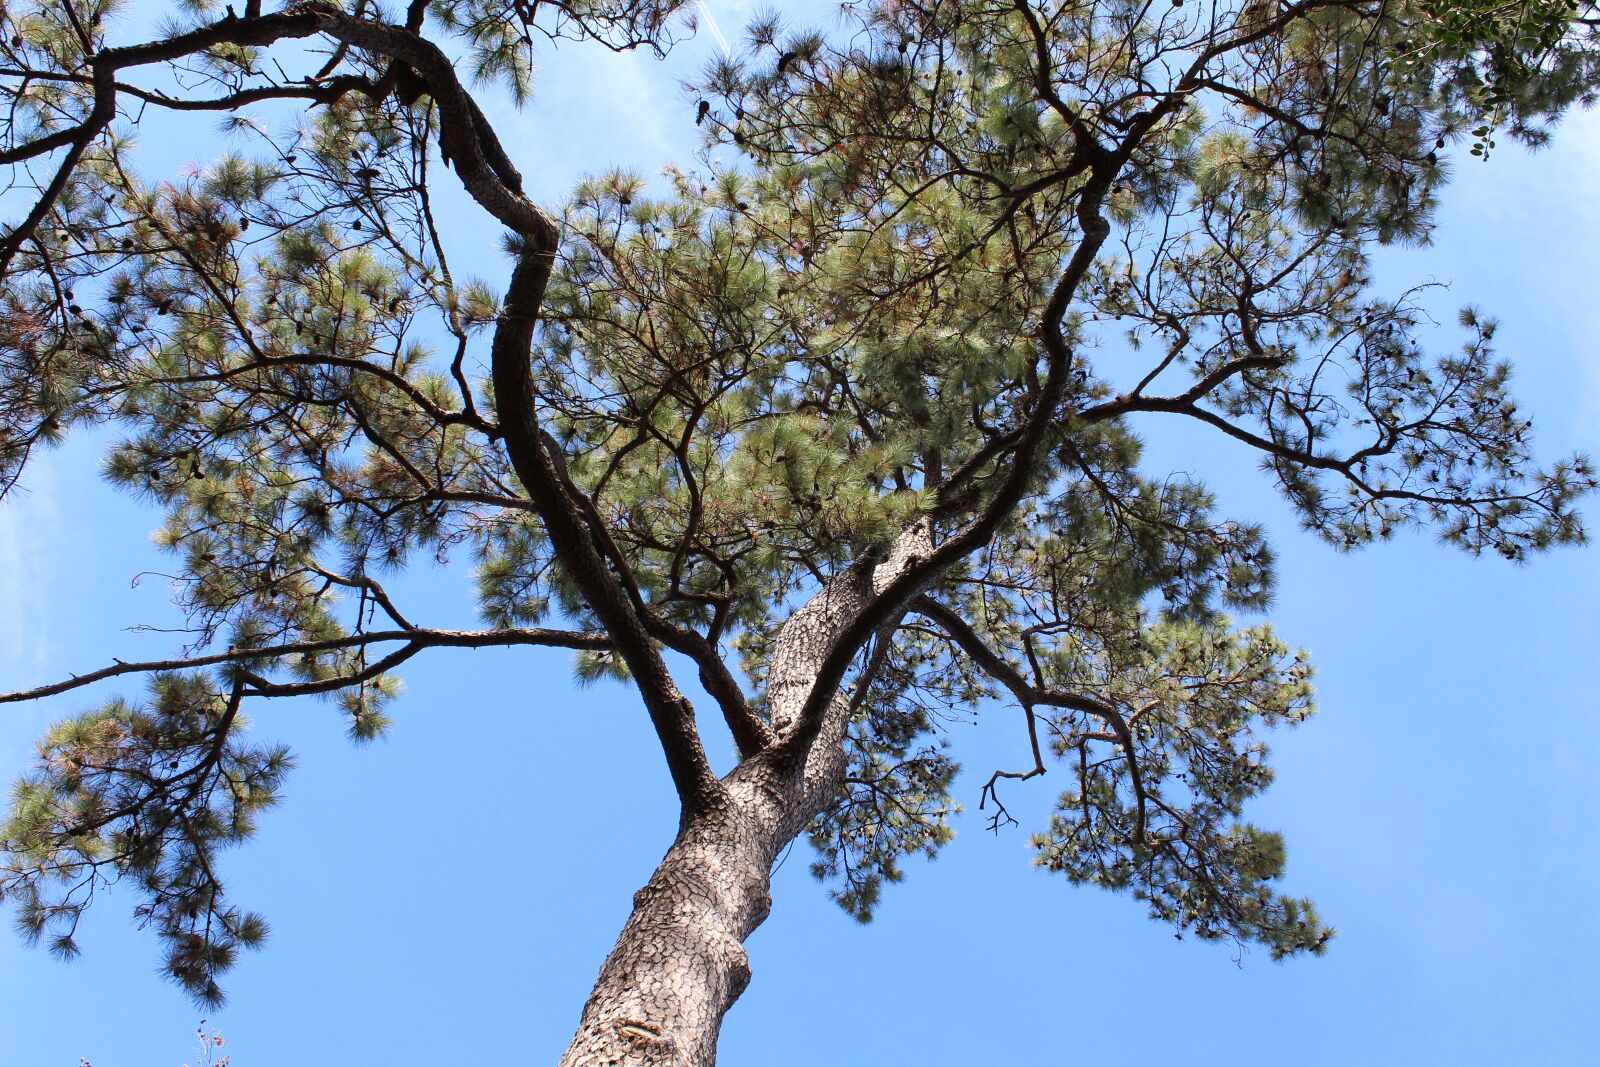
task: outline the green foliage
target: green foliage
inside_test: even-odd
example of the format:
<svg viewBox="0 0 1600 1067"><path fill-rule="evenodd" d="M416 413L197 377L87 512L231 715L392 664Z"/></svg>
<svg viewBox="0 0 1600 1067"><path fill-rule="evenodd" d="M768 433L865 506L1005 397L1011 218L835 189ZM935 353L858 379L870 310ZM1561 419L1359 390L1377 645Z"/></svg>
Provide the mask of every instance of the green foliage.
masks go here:
<svg viewBox="0 0 1600 1067"><path fill-rule="evenodd" d="M1548 140L1550 122L1573 104L1593 104L1600 59L1596 47L1600 10L1589 0L1417 0L1400 8L1404 31L1392 48L1397 68L1413 78L1434 80L1455 111L1460 129L1470 129L1472 156L1487 158L1494 147L1493 132L1504 123L1514 137L1537 146Z"/></svg>
<svg viewBox="0 0 1600 1067"><path fill-rule="evenodd" d="M950 742L938 732L953 708L967 706L991 694L986 684L960 660L947 656L937 640L928 635L909 634L882 649L883 657L871 679L863 679L852 699L854 714L844 742L847 762L844 785L834 804L808 826L808 840L818 854L810 872L820 881L834 883L830 895L848 913L864 924L873 918L884 883L897 883L905 877L901 861L917 854L932 859L955 835L949 819L962 810L949 792L961 767L949 755Z"/></svg>
<svg viewBox="0 0 1600 1067"><path fill-rule="evenodd" d="M1285 854L1281 837L1239 821L1244 803L1271 783L1260 728L1302 722L1310 713L1310 670L1303 653L1291 656L1265 626L1234 633L1219 628L1173 622L1150 627L1137 642L1111 649L1066 643L1053 654L1062 675L1075 679L1077 689L1131 710L1125 718L1132 743L1119 752L1094 754L1085 740L1095 727L1072 715L1051 720L1052 745L1076 776L1076 788L1063 795L1048 832L1034 838L1039 864L1076 882L1129 891L1149 903L1151 914L1206 939L1262 942L1277 957L1305 950L1321 952L1333 932L1320 924L1310 903L1277 895L1269 885L1283 874Z"/></svg>
<svg viewBox="0 0 1600 1067"><path fill-rule="evenodd" d="M1429 240L1451 138L1504 127L1530 143L1597 85L1591 4L1049 3L858 4L826 35L756 19L742 55L717 60L699 80L703 162L656 183L618 172L586 180L553 215L559 234L530 353L495 346L529 320L478 233L471 280L454 271L433 199L446 166L501 223L530 207L491 123L425 60L413 30L520 103L530 95L536 37L666 48L676 3L431 2L419 25L355 0L257 18L190 3L171 28L217 40L163 61L175 98L120 96L100 127L89 70L110 54L108 5L16 4L2 17L0 153L24 212L0 240L0 489L16 483L32 451L90 423L115 431L104 474L159 509L179 605L220 679L161 673L148 709L113 704L52 732L16 798L6 880L28 932L72 952L71 927L98 878L133 874L185 988L214 999L216 975L263 927L222 903L211 859L270 800L288 757L234 744L240 701L332 694L358 742L381 735L398 663L424 646L382 581L407 565L471 553L484 643L545 640L517 631L554 618L603 630L587 589L611 589L648 643L697 657L702 679L748 690L756 735L775 727L767 687L775 641L797 607L926 526L939 559L855 652L840 692L850 703L841 790L810 826L818 873L847 912L866 920L911 855L932 855L950 839L957 765L943 726L1006 701L1020 706L1038 764L1057 759L1076 780L1036 843L1041 866L1138 897L1179 929L1288 952L1320 951L1330 935L1307 903L1279 893L1283 842L1245 821L1244 805L1271 781L1261 733L1309 714L1308 666L1261 627L1235 629L1227 616L1271 605L1274 558L1258 524L1219 514L1203 483L1144 470L1135 424L1156 417L1191 419L1252 448L1307 527L1345 551L1423 524L1464 550L1514 559L1585 538L1575 507L1596 481L1584 456L1539 465L1488 316L1468 312L1458 355L1425 350L1418 293L1383 294L1371 279L1375 248ZM133 137L145 114L194 106L231 116L232 150L178 181L146 178ZM515 434L536 440L587 555L560 540L506 453ZM570 640L577 679L651 681L608 644ZM529 358L536 425L510 425L520 397L496 397L483 365ZM521 264L542 247L530 230L503 242ZM69 153L58 182L27 167ZM446 158L446 140L483 158Z"/></svg>
<svg viewBox="0 0 1600 1067"><path fill-rule="evenodd" d="M52 727L39 744L34 770L15 785L9 817L0 836L6 862L0 869L0 895L14 901L19 929L29 941L48 940L52 952L69 957L79 952L74 936L82 911L101 888L116 882L131 886L141 901L134 910L141 924L153 927L165 944L165 970L199 1001L213 1005L223 999L216 977L233 963L240 949L260 947L268 930L261 917L228 904L215 867L220 850L253 837L259 813L276 802L278 788L292 761L283 747L242 747L236 737L246 727L232 702L204 675L158 674L151 679L151 701L138 707L118 700Z"/></svg>
<svg viewBox="0 0 1600 1067"><path fill-rule="evenodd" d="M1343 5L1293 18L1266 4L1218 14L1248 35L1277 18L1280 28L1207 71L1209 91L1182 96L1136 146L1102 201L1114 234L1061 323L1077 367L1051 438L1054 461L1010 522L937 591L991 648L1015 654L1020 703L1059 689L1119 710L1133 737L1084 712L1039 717L1038 725L1081 779L1040 844L1042 863L1075 879L1136 891L1158 916L1206 936L1265 942L1275 954L1321 949L1330 934L1306 904L1275 893L1282 846L1240 820L1242 804L1271 778L1251 731L1304 718L1307 668L1258 631L1230 635L1222 610L1262 610L1272 597L1272 557L1257 526L1216 517L1203 487L1141 476L1137 441L1113 412L1178 411L1255 445L1308 526L1346 550L1423 522L1466 549L1510 557L1581 539L1572 506L1595 482L1586 458L1533 469L1488 326L1472 319L1463 355L1431 360L1419 344L1413 299L1371 296L1368 257L1373 244L1426 241L1443 172L1434 143L1460 123L1450 85L1414 79L1384 58L1402 27ZM1129 5L1045 5L999 13L955 4L865 9L847 46L758 22L747 59L707 70L708 136L743 162L700 183L679 179L680 211L715 203L733 243L746 222L767 239L745 254L779 273L762 320L788 326L796 293L808 311L783 337L786 375L809 374L796 402L913 458L885 483L915 489L938 515L937 485L1001 435L1038 392L1038 324L1075 240L1091 176L1070 168L1085 135L1114 139L1157 103L1148 80L1204 37L1205 12ZM838 805L813 827L819 877L835 880L841 905L864 919L904 854L933 851L945 840L947 762L879 725L850 735L851 780ZM885 805L872 785L905 760L919 772L887 791L907 806ZM888 705L912 701L914 671L895 674ZM1132 376L1113 368L1129 352L1154 351ZM766 655L767 640L745 638L747 670ZM970 707L976 696L955 686L937 706ZM633 245L596 248L608 258L638 262ZM896 656L922 641L909 626L896 633ZM935 658L960 663L962 650L945 640ZM680 317L692 297L663 300Z"/></svg>

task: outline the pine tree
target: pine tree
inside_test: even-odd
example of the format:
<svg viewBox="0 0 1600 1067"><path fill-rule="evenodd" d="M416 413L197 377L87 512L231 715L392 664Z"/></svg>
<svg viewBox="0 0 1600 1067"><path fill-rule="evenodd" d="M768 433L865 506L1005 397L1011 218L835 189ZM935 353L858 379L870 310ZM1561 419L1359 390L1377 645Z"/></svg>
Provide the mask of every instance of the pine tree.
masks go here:
<svg viewBox="0 0 1600 1067"><path fill-rule="evenodd" d="M658 190L625 173L588 180L561 206L533 203L471 80L529 94L535 38L666 49L675 30L673 2L416 0L396 15L366 1L299 0L275 11L196 2L150 42L113 40L114 0L51 0L6 8L0 38L10 223L0 241L0 486L14 487L33 452L81 426L112 428L106 476L160 508L193 649L167 662L123 663L3 698L22 701L140 674L148 695L99 705L51 729L14 796L0 881L26 932L65 956L95 884L116 877L136 886L173 978L203 1002L267 925L225 895L218 856L250 835L293 764L289 752L247 740L245 709L309 694L337 700L357 741L381 734L403 663L430 648L524 645L570 650L581 678L621 678L637 690L681 802L680 829L604 965L564 1064L711 1064L721 1019L751 978L742 942L767 916L772 864L803 833L839 905L865 921L906 858L948 841L955 759L938 727L944 714L998 698L1019 707L1033 762L989 778L980 804L1000 826L1007 787L1061 761L1072 784L1033 841L1044 869L1134 895L1181 933L1266 946L1274 956L1323 952L1332 934L1309 901L1282 895L1283 841L1241 819L1271 777L1260 731L1311 713L1310 666L1266 627L1233 622L1268 606L1275 566L1260 526L1220 515L1203 484L1144 470L1132 417L1195 420L1252 448L1307 527L1344 552L1422 524L1464 550L1514 559L1585 536L1573 505L1596 481L1584 457L1537 466L1488 317L1466 311L1459 353L1425 352L1414 298L1376 292L1368 259L1377 245L1427 240L1449 144L1499 128L1533 143L1593 86L1593 5L1540 5L1526 27L1498 5L1441 20L1439 4L880 1L848 9L845 31L818 35L758 20L743 54L706 69L694 115L709 153ZM416 555L474 552L482 630L438 629L381 581ZM133 136L143 121L182 121L223 114L250 145L183 179L142 174ZM505 250L501 285L467 282L447 260L430 198L443 182L463 188ZM740 750L735 770L714 774L696 716L720 715ZM690 704L665 653L693 664L711 708Z"/></svg>

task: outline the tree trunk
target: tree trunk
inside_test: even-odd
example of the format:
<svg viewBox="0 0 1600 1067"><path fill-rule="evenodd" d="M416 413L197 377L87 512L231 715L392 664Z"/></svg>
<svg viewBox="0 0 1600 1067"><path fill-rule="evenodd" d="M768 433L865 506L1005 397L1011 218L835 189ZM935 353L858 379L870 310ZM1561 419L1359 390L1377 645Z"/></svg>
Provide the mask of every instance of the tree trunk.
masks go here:
<svg viewBox="0 0 1600 1067"><path fill-rule="evenodd" d="M723 1016L745 989L751 975L743 942L769 914L771 869L782 851L835 794L843 770L842 731L845 709L841 700L804 770L783 771L756 757L728 776L728 802L685 823L648 883L634 895L634 908L585 1005L578 1031L560 1067L712 1067Z"/></svg>
<svg viewBox="0 0 1600 1067"><path fill-rule="evenodd" d="M844 738L849 716L848 701L835 692L804 760L786 764L771 751L749 757L724 779L720 803L687 819L648 883L634 895L634 908L586 1003L578 1030L559 1067L713 1067L722 1018L747 986L751 973L743 942L769 915L771 869L784 848L838 795L845 769ZM798 726L797 717L810 695L817 666L830 644L893 579L931 550L929 526L920 521L899 538L878 563L850 566L786 621L775 639L765 687L773 726L782 739Z"/></svg>

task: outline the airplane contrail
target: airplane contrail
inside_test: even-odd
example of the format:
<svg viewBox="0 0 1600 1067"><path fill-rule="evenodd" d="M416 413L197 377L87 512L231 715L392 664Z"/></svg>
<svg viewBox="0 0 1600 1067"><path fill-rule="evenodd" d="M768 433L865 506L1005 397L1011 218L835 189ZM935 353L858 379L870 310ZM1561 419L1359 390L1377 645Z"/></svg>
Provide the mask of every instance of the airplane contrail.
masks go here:
<svg viewBox="0 0 1600 1067"><path fill-rule="evenodd" d="M720 46L727 58L732 58L732 49L720 28L712 12L708 0L698 0L699 9L714 38Z"/></svg>

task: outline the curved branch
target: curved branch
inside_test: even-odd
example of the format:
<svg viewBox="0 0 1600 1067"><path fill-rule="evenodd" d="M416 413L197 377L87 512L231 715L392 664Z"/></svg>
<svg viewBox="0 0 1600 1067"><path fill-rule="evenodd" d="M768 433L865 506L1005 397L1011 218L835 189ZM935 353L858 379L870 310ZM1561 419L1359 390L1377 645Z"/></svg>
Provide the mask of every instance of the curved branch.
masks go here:
<svg viewBox="0 0 1600 1067"><path fill-rule="evenodd" d="M710 805L722 790L701 746L690 702L681 694L653 642L647 623L598 547L598 531L544 444L545 433L538 419L531 359L534 334L560 236L555 222L522 194L520 178L480 113L460 85L447 58L432 45L398 29L358 24L341 26L336 36L407 61L427 84L442 112L456 121L441 121L441 138L466 189L480 205L516 232L523 242L491 344L491 364L500 428L512 466L540 517L556 555L612 638L643 697L681 799L690 811Z"/></svg>
<svg viewBox="0 0 1600 1067"><path fill-rule="evenodd" d="M507 451L560 560L607 631L641 691L681 796L690 809L707 805L720 789L699 742L691 706L677 689L653 642L643 614L629 599L596 546L596 533L573 494L566 490L543 446L534 401L530 355L534 329L553 264L559 234L555 223L523 194L521 177L479 107L463 87L448 56L411 26L397 26L346 13L328 0L302 0L279 14L226 18L165 40L102 52L92 59L95 89L93 111L64 143L70 151L55 181L47 188L24 223L0 242L0 274L56 202L87 146L108 127L115 115L116 71L191 55L224 43L258 45L319 34L406 65L426 87L438 110L440 146L471 198L524 241L492 346L492 370Z"/></svg>

